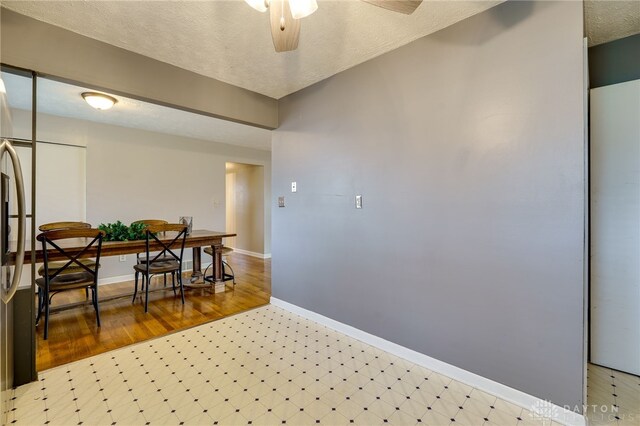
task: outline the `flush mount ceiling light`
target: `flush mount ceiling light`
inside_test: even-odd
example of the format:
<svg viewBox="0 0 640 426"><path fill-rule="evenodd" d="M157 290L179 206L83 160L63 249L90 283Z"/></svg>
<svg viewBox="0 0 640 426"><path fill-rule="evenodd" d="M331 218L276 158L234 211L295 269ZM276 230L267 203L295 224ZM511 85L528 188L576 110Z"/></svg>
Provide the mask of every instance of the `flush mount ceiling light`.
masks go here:
<svg viewBox="0 0 640 426"><path fill-rule="evenodd" d="M300 30L300 19L310 15L317 10L318 6L316 0L245 0L251 7L260 12L266 12L269 8L272 39L276 52L291 51L297 49ZM361 0L367 3L389 10L407 15L413 13L417 7L421 4L422 0Z"/></svg>
<svg viewBox="0 0 640 426"><path fill-rule="evenodd" d="M115 98L105 94L93 92L85 92L81 94L81 95L86 102L92 107L99 110L107 110L111 108L118 101Z"/></svg>

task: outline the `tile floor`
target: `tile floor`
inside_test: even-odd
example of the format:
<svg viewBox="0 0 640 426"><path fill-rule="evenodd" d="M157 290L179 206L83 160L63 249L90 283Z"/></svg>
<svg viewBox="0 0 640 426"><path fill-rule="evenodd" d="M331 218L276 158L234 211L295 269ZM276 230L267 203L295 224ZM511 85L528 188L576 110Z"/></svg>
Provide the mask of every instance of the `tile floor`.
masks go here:
<svg viewBox="0 0 640 426"><path fill-rule="evenodd" d="M587 388L587 416L591 425L602 425L623 426L640 425L640 377L592 364L589 364L587 368L588 383Z"/></svg>
<svg viewBox="0 0 640 426"><path fill-rule="evenodd" d="M14 389L9 421L16 424L165 425L351 425L417 424L434 425L551 425L549 420L481 391L387 353L284 310L270 305L163 337L41 372L40 381Z"/></svg>

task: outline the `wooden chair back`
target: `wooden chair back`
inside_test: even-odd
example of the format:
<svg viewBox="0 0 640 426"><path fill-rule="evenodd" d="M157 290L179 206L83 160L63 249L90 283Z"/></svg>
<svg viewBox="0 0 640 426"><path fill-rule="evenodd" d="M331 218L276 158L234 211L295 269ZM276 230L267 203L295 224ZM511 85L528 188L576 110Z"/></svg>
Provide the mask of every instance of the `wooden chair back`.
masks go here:
<svg viewBox="0 0 640 426"><path fill-rule="evenodd" d="M187 226L183 224L171 224L168 223L164 224L151 225L146 228L146 253L149 264L165 256L170 256L181 264L184 250L187 230ZM161 246L160 251L152 258L150 254L150 242L154 241ZM175 237L167 242L158 238L158 234L166 235L166 232L176 232ZM179 255L173 251L179 249Z"/></svg>
<svg viewBox="0 0 640 426"><path fill-rule="evenodd" d="M40 225L38 229L42 232L56 230L66 229L85 228L91 228L91 224L83 222L65 221L60 222L56 222L48 223Z"/></svg>
<svg viewBox="0 0 640 426"><path fill-rule="evenodd" d="M62 229L43 232L37 236L37 240L42 242L44 262L44 278L50 280L61 274L73 265L74 269L78 267L96 277L98 268L102 244L102 240L106 232L97 229L87 228L72 228L70 229ZM62 267L58 268L51 274L49 274L48 261L50 247L58 253L62 255L68 260ZM79 239L81 238L87 239L88 243L82 248L78 250L77 248L72 252L68 249L61 247L60 240L71 239ZM90 249L97 244L96 261L92 268L78 260Z"/></svg>
<svg viewBox="0 0 640 426"><path fill-rule="evenodd" d="M152 219L142 219L144 220L139 220L131 223L134 224L143 224L149 226L168 224L168 221L164 220Z"/></svg>

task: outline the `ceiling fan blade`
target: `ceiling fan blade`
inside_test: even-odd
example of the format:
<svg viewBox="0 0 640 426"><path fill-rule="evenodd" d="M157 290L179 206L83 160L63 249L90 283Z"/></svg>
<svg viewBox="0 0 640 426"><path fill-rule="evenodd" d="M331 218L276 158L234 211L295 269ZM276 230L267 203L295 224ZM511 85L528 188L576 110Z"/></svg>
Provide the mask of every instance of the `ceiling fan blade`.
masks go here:
<svg viewBox="0 0 640 426"><path fill-rule="evenodd" d="M367 3L392 11L409 15L413 13L421 4L422 0L361 0Z"/></svg>
<svg viewBox="0 0 640 426"><path fill-rule="evenodd" d="M276 52L291 51L297 49L298 45L300 29L300 21L292 17L288 0L271 0L269 8L270 10L270 18L271 32L274 46Z"/></svg>

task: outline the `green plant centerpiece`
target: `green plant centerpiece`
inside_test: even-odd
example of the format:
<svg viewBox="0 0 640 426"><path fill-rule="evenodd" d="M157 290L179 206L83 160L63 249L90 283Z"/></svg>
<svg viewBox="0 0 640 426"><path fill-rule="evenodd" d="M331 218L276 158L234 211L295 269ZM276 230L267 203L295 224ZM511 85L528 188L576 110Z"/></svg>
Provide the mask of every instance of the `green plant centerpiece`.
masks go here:
<svg viewBox="0 0 640 426"><path fill-rule="evenodd" d="M129 226L126 225L119 220L114 223L100 224L98 228L106 233L104 240L107 241L128 241L145 239L146 235L145 233L146 225L141 223L133 223Z"/></svg>

